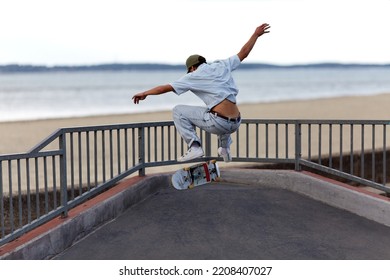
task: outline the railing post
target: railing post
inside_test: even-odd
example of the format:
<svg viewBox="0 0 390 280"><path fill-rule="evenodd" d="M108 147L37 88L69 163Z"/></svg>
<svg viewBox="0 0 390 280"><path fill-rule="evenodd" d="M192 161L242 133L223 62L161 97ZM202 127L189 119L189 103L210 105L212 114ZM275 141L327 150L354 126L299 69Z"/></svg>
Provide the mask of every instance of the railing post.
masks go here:
<svg viewBox="0 0 390 280"><path fill-rule="evenodd" d="M68 216L68 203L67 182L67 160L66 153L67 155L66 146L66 135L62 130L62 132L59 137L59 148L61 152L60 157L60 179L61 199L61 203L64 209L62 213L62 217L65 218Z"/></svg>
<svg viewBox="0 0 390 280"><path fill-rule="evenodd" d="M5 228L4 213L4 209L3 190L3 177L2 173L3 171L2 166L2 162L0 159L0 224L1 228L0 235L0 241L5 235ZM0 245L2 245L1 242Z"/></svg>
<svg viewBox="0 0 390 280"><path fill-rule="evenodd" d="M211 157L211 133L207 132L205 132L205 156L207 157Z"/></svg>
<svg viewBox="0 0 390 280"><path fill-rule="evenodd" d="M296 121L295 124L295 169L296 171L300 171L301 169L300 163L301 155L301 126L302 124L298 121Z"/></svg>
<svg viewBox="0 0 390 280"><path fill-rule="evenodd" d="M141 166L141 168L139 170L139 176L145 176L145 169L144 165L145 161L145 128L143 127L139 127L138 130L138 151L139 159L138 157L139 162L138 162Z"/></svg>

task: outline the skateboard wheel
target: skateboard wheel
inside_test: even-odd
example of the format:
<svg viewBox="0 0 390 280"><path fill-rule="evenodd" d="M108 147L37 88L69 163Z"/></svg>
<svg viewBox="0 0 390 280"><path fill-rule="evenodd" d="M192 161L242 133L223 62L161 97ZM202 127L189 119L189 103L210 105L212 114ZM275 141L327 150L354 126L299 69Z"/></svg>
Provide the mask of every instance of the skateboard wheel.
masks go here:
<svg viewBox="0 0 390 280"><path fill-rule="evenodd" d="M210 161L212 162L211 163L215 164L216 162L216 160L214 159Z"/></svg>
<svg viewBox="0 0 390 280"><path fill-rule="evenodd" d="M186 167L182 169L185 171L190 171L190 167Z"/></svg>

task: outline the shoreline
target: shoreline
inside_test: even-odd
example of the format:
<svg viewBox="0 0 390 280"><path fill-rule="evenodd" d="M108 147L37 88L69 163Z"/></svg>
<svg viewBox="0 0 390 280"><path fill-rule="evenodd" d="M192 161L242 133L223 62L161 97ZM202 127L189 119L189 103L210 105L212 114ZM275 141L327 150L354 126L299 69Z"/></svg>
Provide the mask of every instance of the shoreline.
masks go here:
<svg viewBox="0 0 390 280"><path fill-rule="evenodd" d="M388 107L390 103L390 93L383 93L383 94L312 99L304 100L295 100L275 102L268 102L248 104L239 104L241 114L244 119L324 119L357 120L390 120L390 111ZM84 126L105 125L123 123L130 123L164 121L168 121L172 120L171 110L154 112L119 114L79 117L60 118L33 120L24 120L0 122L0 132L2 136L0 139L0 154L19 153L26 152L58 129L64 127L75 127ZM132 104L128 106L136 106Z"/></svg>
<svg viewBox="0 0 390 280"><path fill-rule="evenodd" d="M109 118L113 118L117 117L120 118L134 116L138 119L138 116L153 114L166 114L172 111L169 109L160 109L154 110L150 109L150 110L131 112L97 114L83 115L65 116L29 119L4 120L0 120L0 124L13 123L38 122L61 120L76 120L76 122L81 119L91 119L108 117ZM272 106L276 106L284 104L297 103L315 103L322 102L327 103L335 101L339 101L343 102L347 100L347 99L358 98L366 99L371 97L375 98L379 98L384 97L390 94L390 92L380 92L380 93L349 95L333 97L308 98L306 99L290 99L274 101L270 101L254 102L252 103L248 102L238 103L238 107L245 107L256 106L265 107L268 105ZM129 107L133 105L132 103L129 103ZM304 119L308 119L305 116Z"/></svg>

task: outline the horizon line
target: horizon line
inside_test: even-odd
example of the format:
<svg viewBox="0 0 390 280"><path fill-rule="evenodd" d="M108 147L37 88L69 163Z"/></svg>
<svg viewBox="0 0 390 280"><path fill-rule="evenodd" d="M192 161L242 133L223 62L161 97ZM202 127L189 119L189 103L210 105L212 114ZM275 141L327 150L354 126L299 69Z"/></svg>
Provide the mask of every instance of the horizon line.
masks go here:
<svg viewBox="0 0 390 280"><path fill-rule="evenodd" d="M38 72L61 71L99 71L97 70L105 71L112 70L110 71L141 70L166 70L183 69L186 67L181 64L157 63L142 62L124 63L113 62L111 63L85 64L77 65L60 65L60 64L51 66L45 65L23 64L13 63L0 65L0 73L21 72ZM304 63L290 64L256 63L258 62L247 62L241 64L240 69L250 69L273 68L324 68L328 67L335 68L368 67L390 67L390 63L353 63L331 62Z"/></svg>

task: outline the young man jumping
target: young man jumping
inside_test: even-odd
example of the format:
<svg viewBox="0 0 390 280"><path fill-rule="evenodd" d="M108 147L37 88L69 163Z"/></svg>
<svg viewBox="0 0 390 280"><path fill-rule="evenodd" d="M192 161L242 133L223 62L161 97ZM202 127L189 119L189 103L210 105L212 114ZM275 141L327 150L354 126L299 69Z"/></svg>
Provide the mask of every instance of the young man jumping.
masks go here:
<svg viewBox="0 0 390 280"><path fill-rule="evenodd" d="M232 142L231 138L231 134L237 130L241 122L240 112L236 104L236 97L238 93L238 89L231 74L249 54L253 48L258 38L269 31L270 26L265 23L257 27L255 31L247 42L241 49L238 54L232 56L226 59L207 64L206 59L200 55L192 55L186 60L187 74L172 83L155 87L151 89L134 95L132 98L136 105L150 95L157 95L173 91L178 95L190 91L203 100L207 107L183 105L175 106L173 110L173 118L176 129L187 144L189 148L187 152L177 160L181 162L188 161L200 157L204 155L200 139L196 133L195 126L210 133L217 135L219 144L218 153L227 162L231 162L230 146Z"/></svg>

